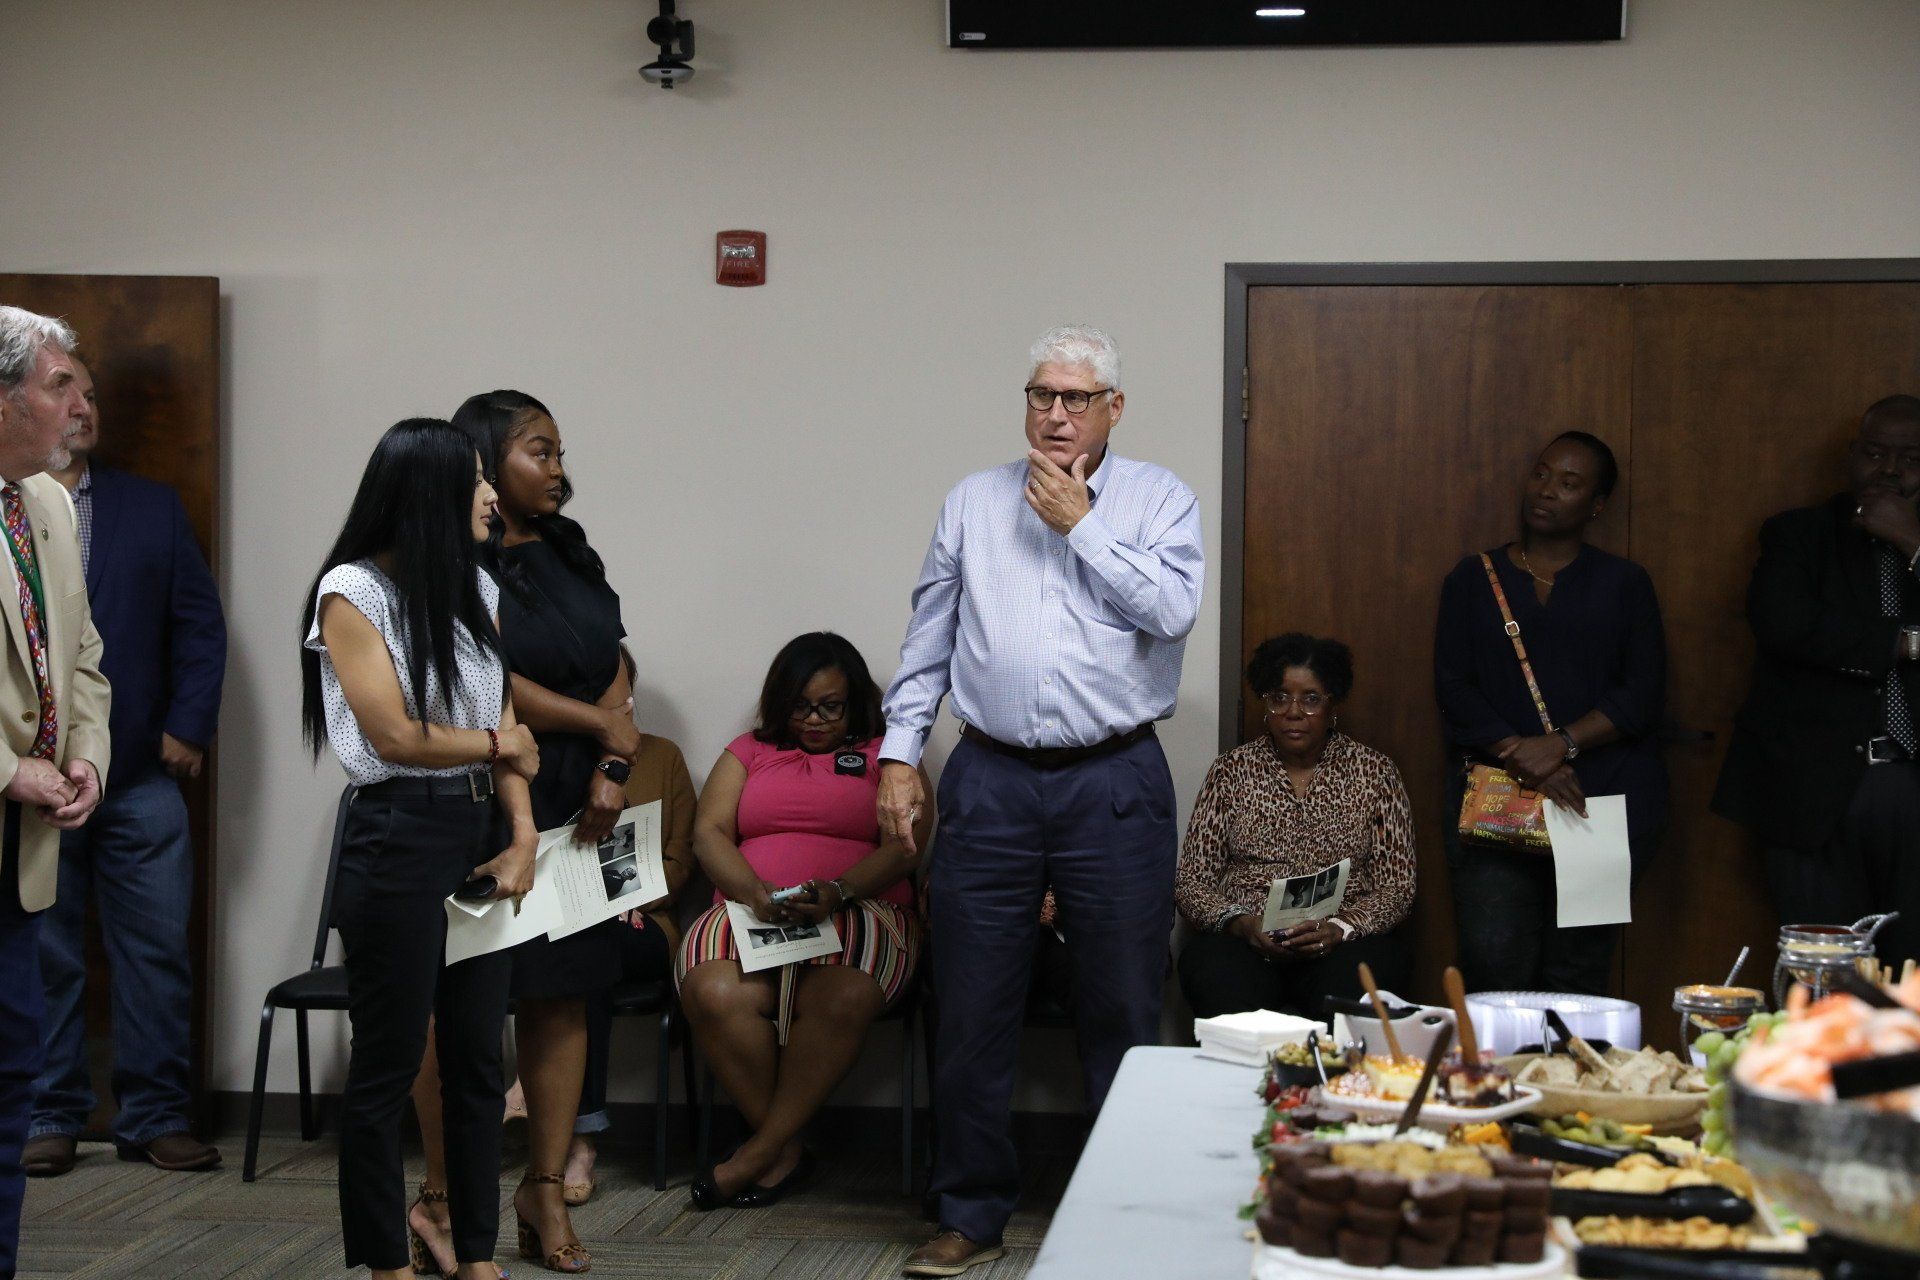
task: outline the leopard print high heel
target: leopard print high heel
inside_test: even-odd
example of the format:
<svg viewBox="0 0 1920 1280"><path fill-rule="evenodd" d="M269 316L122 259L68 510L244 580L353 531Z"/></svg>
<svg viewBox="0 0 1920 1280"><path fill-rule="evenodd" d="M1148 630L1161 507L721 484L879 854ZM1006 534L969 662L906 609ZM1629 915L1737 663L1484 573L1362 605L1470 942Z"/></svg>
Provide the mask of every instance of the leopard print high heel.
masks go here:
<svg viewBox="0 0 1920 1280"><path fill-rule="evenodd" d="M543 1243L538 1232L519 1209L516 1196L515 1212L518 1229L518 1250L521 1257L538 1262L549 1271L571 1274L581 1274L591 1270L591 1256L577 1238L556 1250L542 1254ZM520 1188L535 1184L552 1184L564 1187L564 1176L559 1173L540 1173L528 1172L521 1181Z"/></svg>

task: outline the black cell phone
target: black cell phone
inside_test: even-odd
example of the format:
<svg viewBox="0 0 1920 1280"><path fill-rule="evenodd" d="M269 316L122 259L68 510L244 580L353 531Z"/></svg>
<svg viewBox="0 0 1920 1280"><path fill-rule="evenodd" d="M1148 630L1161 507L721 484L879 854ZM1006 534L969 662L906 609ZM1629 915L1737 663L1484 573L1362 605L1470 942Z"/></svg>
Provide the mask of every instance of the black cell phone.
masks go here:
<svg viewBox="0 0 1920 1280"><path fill-rule="evenodd" d="M453 895L458 899L468 901L477 901L491 899L495 895L499 883L496 876L491 875L472 877L465 881Z"/></svg>

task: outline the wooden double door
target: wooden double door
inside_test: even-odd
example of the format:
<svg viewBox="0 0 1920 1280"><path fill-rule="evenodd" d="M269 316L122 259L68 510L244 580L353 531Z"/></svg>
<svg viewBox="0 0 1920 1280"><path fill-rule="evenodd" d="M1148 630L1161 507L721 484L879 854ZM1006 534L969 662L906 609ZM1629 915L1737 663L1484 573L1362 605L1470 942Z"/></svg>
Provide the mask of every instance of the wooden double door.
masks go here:
<svg viewBox="0 0 1920 1280"><path fill-rule="evenodd" d="M1247 289L1239 666L1264 637L1291 629L1336 636L1353 646L1357 681L1341 725L1398 761L1412 798L1420 846L1420 885L1413 926L1421 993L1432 999L1455 944L1444 854L1443 746L1432 681L1433 629L1441 580L1460 557L1517 535L1520 483L1541 445L1564 429L1590 430L1614 447L1623 475L1592 541L1647 567L1658 589L1669 651L1668 709L1672 815L1661 855L1638 891L1624 949L1623 994L1641 1005L1649 1039L1670 1043L1674 985L1722 979L1743 944L1755 947L1744 978L1760 979L1772 964L1776 924L1749 834L1708 811L1732 719L1747 689L1753 647L1743 605L1761 522L1775 511L1816 502L1844 487L1842 451L1866 405L1887 394L1920 391L1920 283L1263 285ZM1260 733L1259 712L1244 688L1235 715L1243 738Z"/></svg>

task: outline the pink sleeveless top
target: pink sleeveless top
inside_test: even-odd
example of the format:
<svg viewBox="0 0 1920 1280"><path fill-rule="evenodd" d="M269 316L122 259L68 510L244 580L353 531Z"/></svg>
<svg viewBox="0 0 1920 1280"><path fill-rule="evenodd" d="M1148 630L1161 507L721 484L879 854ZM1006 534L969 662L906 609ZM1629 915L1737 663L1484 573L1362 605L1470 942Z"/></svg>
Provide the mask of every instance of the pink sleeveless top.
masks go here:
<svg viewBox="0 0 1920 1280"><path fill-rule="evenodd" d="M779 887L811 879L834 879L869 855L881 842L876 812L881 737L818 754L762 743L749 732L732 741L727 748L744 766L748 775L737 807L737 829L741 853L758 875ZM910 880L902 880L878 895L880 900L907 906L913 901Z"/></svg>

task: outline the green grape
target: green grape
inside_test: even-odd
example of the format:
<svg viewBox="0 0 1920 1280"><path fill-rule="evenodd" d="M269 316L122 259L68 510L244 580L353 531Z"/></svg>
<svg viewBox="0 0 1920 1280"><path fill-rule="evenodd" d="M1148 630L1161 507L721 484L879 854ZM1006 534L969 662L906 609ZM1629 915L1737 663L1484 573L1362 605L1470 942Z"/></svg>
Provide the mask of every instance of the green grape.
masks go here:
<svg viewBox="0 0 1920 1280"><path fill-rule="evenodd" d="M1718 1067L1722 1074L1730 1070L1740 1050L1741 1046L1733 1042L1725 1042L1716 1049L1712 1057L1713 1064Z"/></svg>
<svg viewBox="0 0 1920 1280"><path fill-rule="evenodd" d="M1714 1083L1708 1092L1708 1106L1717 1109L1724 1106L1728 1092L1728 1085L1724 1082Z"/></svg>
<svg viewBox="0 0 1920 1280"><path fill-rule="evenodd" d="M1724 1132L1724 1117L1720 1111L1711 1108L1703 1113L1701 1122L1703 1131L1709 1134L1719 1134Z"/></svg>
<svg viewBox="0 0 1920 1280"><path fill-rule="evenodd" d="M1704 1056L1710 1058L1726 1042L1727 1038L1722 1032L1714 1031L1699 1036L1693 1043L1693 1047Z"/></svg>

